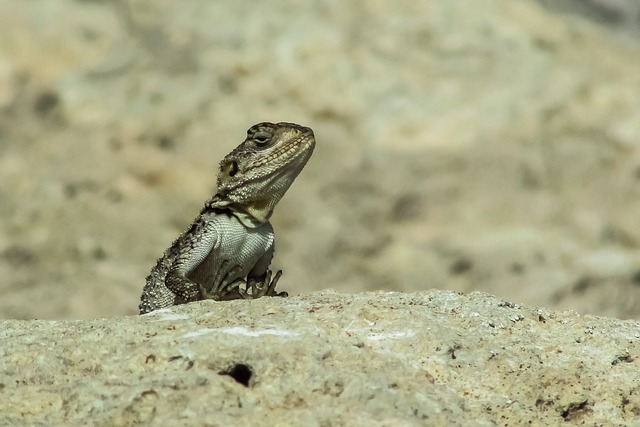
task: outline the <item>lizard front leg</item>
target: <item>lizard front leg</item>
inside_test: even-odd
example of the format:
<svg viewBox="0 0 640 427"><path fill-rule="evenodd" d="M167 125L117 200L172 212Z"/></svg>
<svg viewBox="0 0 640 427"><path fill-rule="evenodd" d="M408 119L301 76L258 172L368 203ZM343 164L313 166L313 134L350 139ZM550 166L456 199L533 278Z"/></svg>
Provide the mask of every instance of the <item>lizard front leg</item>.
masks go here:
<svg viewBox="0 0 640 427"><path fill-rule="evenodd" d="M200 299L211 299L219 301L225 301L243 298L240 292L240 285L246 284L244 280L238 277L241 273L242 269L240 265L236 265L230 269L226 269L230 261L224 260L216 273L216 275L213 280L214 284L210 290L201 285L199 287L200 295ZM226 272L225 277L220 277L222 272Z"/></svg>
<svg viewBox="0 0 640 427"><path fill-rule="evenodd" d="M174 249L175 259L170 267L165 280L166 287L176 295L176 304L186 303L203 299L226 300L240 298L238 291L240 283L237 278L241 270L237 265L228 270L229 262L225 259L219 268L215 268L215 259L219 256L220 238L219 232L214 222L208 217L200 216L184 236L178 242L179 246ZM205 285L209 283L210 289Z"/></svg>
<svg viewBox="0 0 640 427"><path fill-rule="evenodd" d="M274 253L274 247L272 243L248 274L245 289L240 289L241 297L247 299L254 299L266 296L273 296L288 297L288 292L276 292L275 288L282 274L282 270L278 270L272 280L272 271L268 268Z"/></svg>

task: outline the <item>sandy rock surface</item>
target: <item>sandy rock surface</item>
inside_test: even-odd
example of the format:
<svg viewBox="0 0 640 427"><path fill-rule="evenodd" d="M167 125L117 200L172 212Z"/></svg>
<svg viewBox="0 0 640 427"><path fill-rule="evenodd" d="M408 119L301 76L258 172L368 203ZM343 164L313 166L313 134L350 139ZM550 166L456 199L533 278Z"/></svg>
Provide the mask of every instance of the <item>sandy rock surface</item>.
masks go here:
<svg viewBox="0 0 640 427"><path fill-rule="evenodd" d="M621 37L610 28L584 18L612 7L623 17L632 2L583 2L580 16L547 10L540 3L521 0L385 1L325 1L306 4L291 0L262 3L243 1L116 1L34 0L2 2L0 53L0 317L24 319L91 318L135 313L145 276L162 252L190 223L213 190L218 161L244 138L247 127L261 121L294 121L314 128L319 142L314 157L277 208L273 220L278 244L273 268L285 270L280 286L294 294L329 288L352 292L379 289L413 292L432 287L467 292L479 290L522 303L624 318L640 317L640 51L636 37Z"/></svg>
<svg viewBox="0 0 640 427"><path fill-rule="evenodd" d="M204 302L175 307L146 315L81 321L0 321L0 424L5 425L306 425L392 426L593 425L636 425L640 416L640 323L521 306L479 293L464 295L435 290L411 294L378 292L349 295L326 290L303 297L265 298L253 301Z"/></svg>

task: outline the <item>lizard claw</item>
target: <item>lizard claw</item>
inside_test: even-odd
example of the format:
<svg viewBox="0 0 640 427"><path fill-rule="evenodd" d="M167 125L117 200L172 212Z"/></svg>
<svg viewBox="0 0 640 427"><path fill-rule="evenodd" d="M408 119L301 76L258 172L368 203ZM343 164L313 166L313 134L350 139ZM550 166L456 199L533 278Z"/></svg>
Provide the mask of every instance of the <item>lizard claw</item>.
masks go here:
<svg viewBox="0 0 640 427"><path fill-rule="evenodd" d="M254 277L248 278L246 291L240 290L243 298L248 299L256 299L265 296L271 296L288 297L288 292L276 292L275 288L282 274L282 270L278 270L272 280L272 271L268 269L264 276L256 278Z"/></svg>
<svg viewBox="0 0 640 427"><path fill-rule="evenodd" d="M227 301L235 299L239 299L243 298L242 294L242 290L239 289L239 283L237 282L226 284L226 285L209 291L200 285L200 300L208 299L212 299L218 301Z"/></svg>

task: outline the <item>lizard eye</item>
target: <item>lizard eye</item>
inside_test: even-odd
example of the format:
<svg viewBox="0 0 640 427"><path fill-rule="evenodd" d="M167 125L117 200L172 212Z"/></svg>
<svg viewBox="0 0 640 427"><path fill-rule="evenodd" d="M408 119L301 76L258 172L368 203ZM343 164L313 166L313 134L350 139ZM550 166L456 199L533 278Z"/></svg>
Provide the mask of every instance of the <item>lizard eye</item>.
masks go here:
<svg viewBox="0 0 640 427"><path fill-rule="evenodd" d="M270 140L270 136L265 134L257 134L259 135L255 135L253 139L256 144L258 147L262 147L266 146L269 142Z"/></svg>

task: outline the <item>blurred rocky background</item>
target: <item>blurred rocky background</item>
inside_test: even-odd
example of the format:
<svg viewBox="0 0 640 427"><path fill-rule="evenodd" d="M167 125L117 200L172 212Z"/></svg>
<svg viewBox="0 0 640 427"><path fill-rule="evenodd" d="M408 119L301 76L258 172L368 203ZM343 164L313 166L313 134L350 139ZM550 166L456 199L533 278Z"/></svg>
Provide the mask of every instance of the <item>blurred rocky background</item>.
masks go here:
<svg viewBox="0 0 640 427"><path fill-rule="evenodd" d="M145 276L162 252L190 223L214 189L218 160L243 140L247 128L260 121L294 121L314 128L319 143L313 158L278 207L272 220L278 237L274 267L285 270L279 286L293 294L328 288L351 292L377 289L411 291L432 288L487 292L515 302L624 318L640 317L640 4L639 0L543 1L526 0L376 1L198 1L0 0L0 318L57 319L135 314Z"/></svg>

